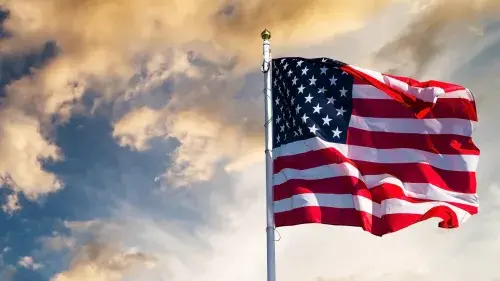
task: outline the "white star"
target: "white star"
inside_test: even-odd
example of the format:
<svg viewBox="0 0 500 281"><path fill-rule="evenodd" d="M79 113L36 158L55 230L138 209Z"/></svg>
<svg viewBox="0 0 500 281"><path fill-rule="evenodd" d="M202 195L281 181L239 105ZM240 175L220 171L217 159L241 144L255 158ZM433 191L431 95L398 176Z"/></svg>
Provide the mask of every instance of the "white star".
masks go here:
<svg viewBox="0 0 500 281"><path fill-rule="evenodd" d="M332 130L334 139L335 137L339 137L340 139L340 135L342 131L340 131L338 127L334 130Z"/></svg>
<svg viewBox="0 0 500 281"><path fill-rule="evenodd" d="M315 125L314 123L312 127L309 127L310 132L314 134L316 134L316 131L319 129L315 127Z"/></svg>
<svg viewBox="0 0 500 281"><path fill-rule="evenodd" d="M293 76L295 77L292 79L292 85L296 85L297 79L298 81L297 77Z"/></svg>
<svg viewBox="0 0 500 281"><path fill-rule="evenodd" d="M319 114L321 109L323 108L319 106L319 102L316 107L313 107L314 109L313 113L318 113Z"/></svg>
<svg viewBox="0 0 500 281"><path fill-rule="evenodd" d="M326 58L322 58L322 62L326 62L328 60Z"/></svg>
<svg viewBox="0 0 500 281"><path fill-rule="evenodd" d="M297 114L298 114L301 108L299 104L298 104L296 108L295 107L296 113Z"/></svg>
<svg viewBox="0 0 500 281"><path fill-rule="evenodd" d="M286 92L287 98L290 94L290 91L287 87Z"/></svg>
<svg viewBox="0 0 500 281"><path fill-rule="evenodd" d="M278 144L280 141L280 135L278 134L276 138Z"/></svg>
<svg viewBox="0 0 500 281"><path fill-rule="evenodd" d="M315 82L316 84L317 79L314 78L314 74L310 80L309 78L310 84L311 85L316 85Z"/></svg>
<svg viewBox="0 0 500 281"><path fill-rule="evenodd" d="M298 89L299 93L303 93L303 92L305 88L302 84Z"/></svg>
<svg viewBox="0 0 500 281"><path fill-rule="evenodd" d="M303 121L303 123L306 123L306 121L309 117L304 113L304 114L301 118Z"/></svg>
<svg viewBox="0 0 500 281"><path fill-rule="evenodd" d="M301 60L297 62L297 66L300 67L303 62L302 60Z"/></svg>
<svg viewBox="0 0 500 281"><path fill-rule="evenodd" d="M348 73L344 71L343 70L342 75L347 75Z"/></svg>
<svg viewBox="0 0 500 281"><path fill-rule="evenodd" d="M347 111L343 109L343 107L340 108L342 109L336 109L337 111L337 117L339 115L343 116L343 114Z"/></svg>
<svg viewBox="0 0 500 281"><path fill-rule="evenodd" d="M330 80L330 85L336 85L336 81L339 79L336 79L332 74L332 78L328 80Z"/></svg>
<svg viewBox="0 0 500 281"><path fill-rule="evenodd" d="M293 72L291 71L293 70L289 70L287 73L288 77L290 77Z"/></svg>
<svg viewBox="0 0 500 281"><path fill-rule="evenodd" d="M328 115L324 118L321 119L324 121L323 125L329 125L327 126L331 125L329 123L332 119L329 118Z"/></svg>
<svg viewBox="0 0 500 281"><path fill-rule="evenodd" d="M294 136L297 137L298 135L297 131L294 131Z"/></svg>
<svg viewBox="0 0 500 281"><path fill-rule="evenodd" d="M285 125L281 125L280 128L280 132L284 132L285 129Z"/></svg>
<svg viewBox="0 0 500 281"><path fill-rule="evenodd" d="M288 63L286 63L283 67L283 69L286 69L288 67Z"/></svg>
<svg viewBox="0 0 500 281"><path fill-rule="evenodd" d="M302 128L301 129L299 126L298 131L301 136L303 133L302 132Z"/></svg>
<svg viewBox="0 0 500 281"><path fill-rule="evenodd" d="M318 92L319 93L325 93L326 91L327 90L323 87L319 89Z"/></svg>
<svg viewBox="0 0 500 281"><path fill-rule="evenodd" d="M285 60L284 58L280 60L280 64L282 64L286 61Z"/></svg>
<svg viewBox="0 0 500 281"><path fill-rule="evenodd" d="M323 68L319 68L321 69L321 73L319 74L325 74L326 75L327 68L325 67L321 67Z"/></svg>
<svg viewBox="0 0 500 281"><path fill-rule="evenodd" d="M286 123L286 127L289 128L290 128L290 126L287 120Z"/></svg>
<svg viewBox="0 0 500 281"><path fill-rule="evenodd" d="M302 75L306 75L308 70L309 70L307 67L307 66L303 69L302 70Z"/></svg>
<svg viewBox="0 0 500 281"><path fill-rule="evenodd" d="M291 100L291 104L294 105L294 100L296 99L292 96Z"/></svg>
<svg viewBox="0 0 500 281"><path fill-rule="evenodd" d="M340 90L339 90L341 94L339 95L342 96L346 97L346 95L347 91L344 87Z"/></svg>
<svg viewBox="0 0 500 281"><path fill-rule="evenodd" d="M274 86L277 86L277 82L279 81L275 80L273 82Z"/></svg>
<svg viewBox="0 0 500 281"><path fill-rule="evenodd" d="M276 117L276 122L277 124L280 123L281 119L282 118L278 115L277 119Z"/></svg>
<svg viewBox="0 0 500 281"><path fill-rule="evenodd" d="M294 119L292 119L292 123L295 128L296 125L296 120Z"/></svg>
<svg viewBox="0 0 500 281"><path fill-rule="evenodd" d="M333 97L330 97L326 99L328 100L327 104L332 103L330 104L334 104L335 100Z"/></svg>
<svg viewBox="0 0 500 281"><path fill-rule="evenodd" d="M310 104L313 97L309 94L307 97L304 98L306 99L305 103L309 102Z"/></svg>
<svg viewBox="0 0 500 281"><path fill-rule="evenodd" d="M276 98L275 102L277 106L278 104L279 106L279 100L280 102L279 98Z"/></svg>

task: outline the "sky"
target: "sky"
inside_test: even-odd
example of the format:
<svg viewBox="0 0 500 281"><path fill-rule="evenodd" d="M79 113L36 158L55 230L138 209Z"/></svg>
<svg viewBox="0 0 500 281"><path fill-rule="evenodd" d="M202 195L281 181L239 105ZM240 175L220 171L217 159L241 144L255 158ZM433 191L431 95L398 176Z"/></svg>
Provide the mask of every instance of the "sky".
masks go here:
<svg viewBox="0 0 500 281"><path fill-rule="evenodd" d="M277 280L297 281L434 280L498 280L500 252L500 176L497 172L500 137L497 128L500 82L496 73L500 70L500 0L275 0L271 1L215 0L130 0L126 1L108 0L0 0L0 251L0 281L64 281L263 280L266 275L264 144L260 32L265 28L272 30L272 56L330 57L365 68L417 78L449 81L470 88L476 98L479 122L473 138L482 152L477 173L481 212L458 229L446 230L437 228L437 220L430 220L381 238L355 228L305 225L278 229L280 241L276 242Z"/></svg>

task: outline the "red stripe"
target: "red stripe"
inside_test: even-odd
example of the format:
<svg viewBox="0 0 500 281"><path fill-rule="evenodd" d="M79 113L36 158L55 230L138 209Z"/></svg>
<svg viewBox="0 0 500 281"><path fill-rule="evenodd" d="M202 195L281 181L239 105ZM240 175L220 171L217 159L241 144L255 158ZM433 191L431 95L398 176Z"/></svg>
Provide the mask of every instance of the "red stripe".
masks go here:
<svg viewBox="0 0 500 281"><path fill-rule="evenodd" d="M477 213L478 208L474 206L454 202L425 199L412 198L405 195L401 187L388 183L384 183L368 189L364 182L355 177L347 176L312 180L292 179L282 184L274 186L273 192L275 201L286 199L298 194L346 194L362 196L372 200L374 202L379 204L384 200L393 198L399 199L414 203L435 202L444 202L462 209L472 214Z"/></svg>
<svg viewBox="0 0 500 281"><path fill-rule="evenodd" d="M416 149L437 154L450 154L479 155L480 153L479 149L473 142L471 137L455 135L442 135L430 134L431 135L420 134L380 132L375 132L354 128L349 128L347 134L347 144L369 147L380 149L403 148Z"/></svg>
<svg viewBox="0 0 500 281"><path fill-rule="evenodd" d="M285 156L279 157L274 160L274 172L275 174L286 168L302 170L313 168L319 166L331 164L335 164L347 162L358 168L359 171L364 175L390 174L403 182L424 183L429 183L444 189L452 191L472 194L476 192L476 177L474 172L448 171L433 167L425 163L401 163L393 164L368 162L348 159L334 148L328 148L320 150L312 151L295 155Z"/></svg>
<svg viewBox="0 0 500 281"><path fill-rule="evenodd" d="M438 206L431 209L424 215L414 214L389 214L379 218L367 213L358 211L354 209L344 209L324 207L304 207L285 212L275 214L275 223L277 227L286 226L290 226L309 223L316 223L332 225L361 227L365 230L375 235L380 236L403 229L421 221L434 217L444 220L438 224L440 228L455 228L459 226L456 214L448 206Z"/></svg>
<svg viewBox="0 0 500 281"><path fill-rule="evenodd" d="M358 116L367 117L390 118L415 118L414 112L410 109L404 106L399 102L395 100L385 99L353 99L353 114ZM470 120L474 121L478 121L475 103L465 99L455 98L451 98L449 99L437 99L436 103L428 113L421 118L425 119L446 118L457 118Z"/></svg>

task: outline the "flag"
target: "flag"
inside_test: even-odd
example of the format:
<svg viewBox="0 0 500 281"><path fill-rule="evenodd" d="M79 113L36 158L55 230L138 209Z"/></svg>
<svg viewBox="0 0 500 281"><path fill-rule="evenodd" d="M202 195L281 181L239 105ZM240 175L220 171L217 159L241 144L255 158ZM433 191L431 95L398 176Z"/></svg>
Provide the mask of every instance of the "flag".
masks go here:
<svg viewBox="0 0 500 281"><path fill-rule="evenodd" d="M438 218L440 228L456 228L478 211L478 197L476 191L476 170L480 153L471 136L478 120L473 95L469 90L461 86L439 81L420 82L411 78L384 74L350 65L328 58L313 58L286 57L273 60L272 75L273 113L273 207L276 227L313 223L359 227L377 236L397 231L429 218Z"/></svg>

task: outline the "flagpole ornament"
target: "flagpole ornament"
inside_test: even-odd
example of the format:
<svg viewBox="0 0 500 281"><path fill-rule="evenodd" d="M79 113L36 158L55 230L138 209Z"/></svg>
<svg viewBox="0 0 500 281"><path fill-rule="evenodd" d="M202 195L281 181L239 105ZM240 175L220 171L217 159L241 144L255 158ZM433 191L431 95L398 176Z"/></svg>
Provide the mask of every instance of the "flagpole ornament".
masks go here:
<svg viewBox="0 0 500 281"><path fill-rule="evenodd" d="M263 73L267 73L270 69L271 59L270 42L271 34L269 30L265 29L261 33L261 37L263 41L263 59L262 63L261 70Z"/></svg>
<svg viewBox="0 0 500 281"><path fill-rule="evenodd" d="M271 38L271 32L269 30L265 29L264 30L263 32L262 30L261 37L264 40L270 40Z"/></svg>

